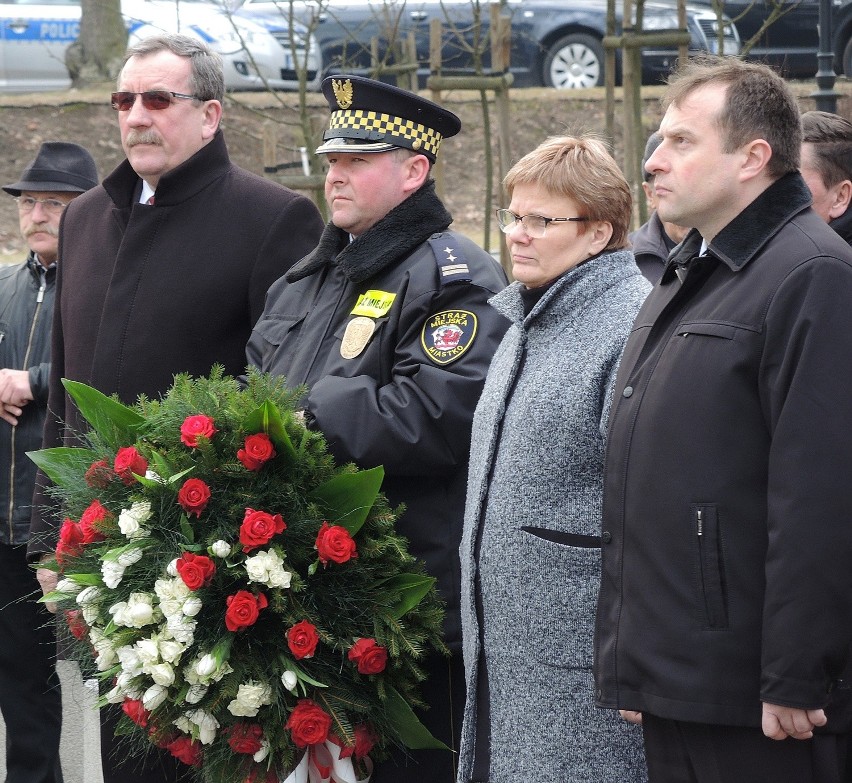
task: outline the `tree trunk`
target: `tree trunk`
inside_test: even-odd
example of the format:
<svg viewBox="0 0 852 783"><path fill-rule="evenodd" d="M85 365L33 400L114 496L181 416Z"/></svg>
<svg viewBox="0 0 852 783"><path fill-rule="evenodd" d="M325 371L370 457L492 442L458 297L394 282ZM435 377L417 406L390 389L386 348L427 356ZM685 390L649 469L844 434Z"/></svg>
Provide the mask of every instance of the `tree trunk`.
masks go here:
<svg viewBox="0 0 852 783"><path fill-rule="evenodd" d="M106 82L114 83L122 64L127 45L127 33L121 13L120 0L81 0L81 18L79 38L66 51L65 61L74 87L83 87Z"/></svg>

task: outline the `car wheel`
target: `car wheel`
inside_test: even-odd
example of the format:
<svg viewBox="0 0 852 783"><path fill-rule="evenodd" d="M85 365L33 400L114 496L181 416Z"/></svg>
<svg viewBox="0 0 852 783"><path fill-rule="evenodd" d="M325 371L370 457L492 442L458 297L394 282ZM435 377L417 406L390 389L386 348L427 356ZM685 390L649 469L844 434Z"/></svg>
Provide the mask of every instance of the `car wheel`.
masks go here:
<svg viewBox="0 0 852 783"><path fill-rule="evenodd" d="M604 52L601 42L589 35L576 33L568 35L560 39L550 48L544 61L543 74L543 83L547 86L563 89L574 89L603 86Z"/></svg>

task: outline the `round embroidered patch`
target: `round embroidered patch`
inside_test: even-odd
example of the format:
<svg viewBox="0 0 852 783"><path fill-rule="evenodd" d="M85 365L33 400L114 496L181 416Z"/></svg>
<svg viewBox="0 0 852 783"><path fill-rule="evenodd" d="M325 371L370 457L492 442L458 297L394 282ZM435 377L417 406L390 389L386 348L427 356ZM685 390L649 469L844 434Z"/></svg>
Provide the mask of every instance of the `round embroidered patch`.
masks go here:
<svg viewBox="0 0 852 783"><path fill-rule="evenodd" d="M433 314L425 321L421 334L421 344L428 357L437 365L446 365L460 358L473 344L477 330L477 317L469 311L457 310L447 310Z"/></svg>

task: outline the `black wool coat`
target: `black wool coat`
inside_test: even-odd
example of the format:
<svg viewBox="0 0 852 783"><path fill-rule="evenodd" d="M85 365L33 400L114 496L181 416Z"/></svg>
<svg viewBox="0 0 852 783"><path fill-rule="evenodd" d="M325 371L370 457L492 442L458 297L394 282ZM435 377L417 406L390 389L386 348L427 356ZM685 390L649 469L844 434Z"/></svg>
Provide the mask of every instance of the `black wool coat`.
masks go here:
<svg viewBox="0 0 852 783"><path fill-rule="evenodd" d="M167 391L176 373L206 375L216 362L235 377L245 370L245 344L261 312L268 287L316 245L324 224L311 200L231 164L221 130L209 144L159 180L155 205L137 204L140 180L126 160L97 187L75 199L62 218L52 349L52 365L44 448L74 441L73 432L86 428L61 384L62 377L83 382L132 404L142 394L154 399ZM50 500L37 488L29 553L30 559L53 549L56 514Z"/></svg>
<svg viewBox="0 0 852 783"><path fill-rule="evenodd" d="M708 255L697 258L702 237L694 230L672 256L660 282L639 313L620 365L610 423L604 492L602 584L598 609L595 669L598 705L642 711L673 720L760 727L762 702L811 709L829 707L829 731L845 731L845 722L833 711L843 697L843 673L852 640L852 438L852 404L852 250L810 209L810 192L797 172L773 183L710 242ZM675 270L681 262L689 269L682 284Z"/></svg>

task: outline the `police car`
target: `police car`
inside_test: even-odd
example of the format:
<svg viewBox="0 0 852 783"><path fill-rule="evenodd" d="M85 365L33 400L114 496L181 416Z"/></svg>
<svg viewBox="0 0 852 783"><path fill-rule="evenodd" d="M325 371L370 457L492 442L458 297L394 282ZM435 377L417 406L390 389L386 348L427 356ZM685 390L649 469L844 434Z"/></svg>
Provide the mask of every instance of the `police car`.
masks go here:
<svg viewBox="0 0 852 783"><path fill-rule="evenodd" d="M179 32L202 40L223 57L226 88L230 90L273 89L298 89L297 64L307 64L308 89L318 89L321 78L321 58L318 45L307 46L309 39L304 28L294 28L295 47L291 45L289 30L266 19L257 21L248 14L229 14L214 4L197 0L120 0L131 44L146 37L165 32ZM71 85L64 62L65 49L78 37L81 11L80 0L0 0L0 92L18 92L65 89Z"/></svg>

